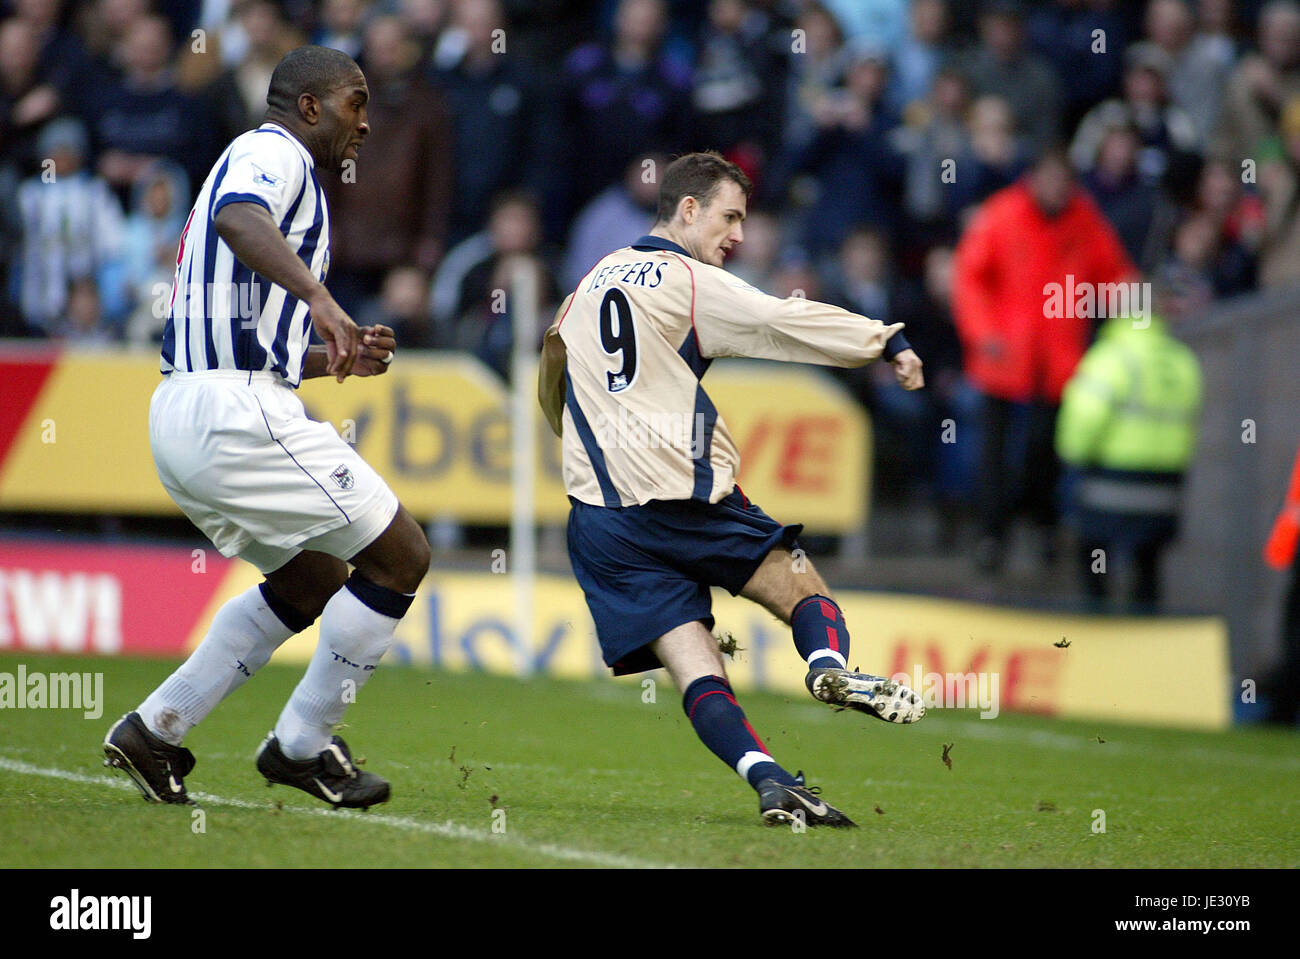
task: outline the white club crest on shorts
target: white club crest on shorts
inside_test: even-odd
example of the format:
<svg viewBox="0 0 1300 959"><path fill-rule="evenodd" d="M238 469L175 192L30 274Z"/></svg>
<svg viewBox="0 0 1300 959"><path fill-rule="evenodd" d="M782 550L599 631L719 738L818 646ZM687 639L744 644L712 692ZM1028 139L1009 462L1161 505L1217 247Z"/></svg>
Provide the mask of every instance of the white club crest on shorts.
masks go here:
<svg viewBox="0 0 1300 959"><path fill-rule="evenodd" d="M355 484L355 479L350 469L345 465L340 465L330 474L330 478L343 490L351 490Z"/></svg>

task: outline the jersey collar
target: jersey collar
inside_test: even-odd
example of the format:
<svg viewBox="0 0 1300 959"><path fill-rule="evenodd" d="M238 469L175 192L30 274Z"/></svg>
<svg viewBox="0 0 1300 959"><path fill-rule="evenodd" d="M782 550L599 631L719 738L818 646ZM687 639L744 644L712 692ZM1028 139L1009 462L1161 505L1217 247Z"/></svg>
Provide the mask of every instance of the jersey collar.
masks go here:
<svg viewBox="0 0 1300 959"><path fill-rule="evenodd" d="M677 253L688 257L692 256L684 248L672 241L665 238L652 235L645 235L630 245L633 249L642 250L659 250Z"/></svg>
<svg viewBox="0 0 1300 959"><path fill-rule="evenodd" d="M284 126L274 121L266 120L256 128L260 131L271 131L281 134L295 146L307 164L309 170L314 168L315 164L311 152L295 133Z"/></svg>

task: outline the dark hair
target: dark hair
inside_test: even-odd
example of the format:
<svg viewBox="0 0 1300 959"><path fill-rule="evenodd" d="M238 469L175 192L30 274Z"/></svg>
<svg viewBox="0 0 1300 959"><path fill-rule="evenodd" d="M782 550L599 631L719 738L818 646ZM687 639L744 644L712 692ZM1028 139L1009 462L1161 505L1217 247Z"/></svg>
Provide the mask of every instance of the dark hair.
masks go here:
<svg viewBox="0 0 1300 959"><path fill-rule="evenodd" d="M1052 140L1034 153L1030 166L1031 171L1037 172L1045 167L1052 166L1063 167L1073 175L1075 173L1068 146L1064 141Z"/></svg>
<svg viewBox="0 0 1300 959"><path fill-rule="evenodd" d="M738 185L747 197L752 193L753 184L740 167L713 151L686 154L670 163L664 173L659 194L657 222L666 223L672 220L682 199L687 196L694 196L701 206L708 206L724 180L730 179Z"/></svg>
<svg viewBox="0 0 1300 959"><path fill-rule="evenodd" d="M299 96L305 92L322 99L327 92L349 77L362 71L351 57L339 50L320 46L302 46L287 52L274 69L267 92L267 103L269 109L294 114Z"/></svg>
<svg viewBox="0 0 1300 959"><path fill-rule="evenodd" d="M488 211L488 219L492 218L505 207L518 205L527 207L535 214L540 214L540 204L535 194L527 188L512 187L503 189L492 195L489 202Z"/></svg>

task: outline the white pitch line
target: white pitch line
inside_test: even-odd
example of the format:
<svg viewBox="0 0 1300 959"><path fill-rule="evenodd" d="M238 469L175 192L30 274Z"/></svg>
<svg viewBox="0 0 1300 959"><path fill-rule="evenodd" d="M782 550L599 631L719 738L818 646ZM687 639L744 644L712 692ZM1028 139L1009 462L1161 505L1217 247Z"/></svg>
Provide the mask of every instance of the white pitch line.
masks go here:
<svg viewBox="0 0 1300 959"><path fill-rule="evenodd" d="M348 810L307 809L285 806L279 811L302 815L341 818L364 824L375 824L412 832L420 832L446 838L505 845L555 859L612 868L677 868L670 865L646 861L620 855L579 849L492 833L453 822L436 823L385 814L365 813ZM89 775L61 769L42 767L0 756L0 770L134 792L138 789L130 782L117 778ZM201 804L262 811L268 807L264 804L199 792L191 792L191 796Z"/></svg>

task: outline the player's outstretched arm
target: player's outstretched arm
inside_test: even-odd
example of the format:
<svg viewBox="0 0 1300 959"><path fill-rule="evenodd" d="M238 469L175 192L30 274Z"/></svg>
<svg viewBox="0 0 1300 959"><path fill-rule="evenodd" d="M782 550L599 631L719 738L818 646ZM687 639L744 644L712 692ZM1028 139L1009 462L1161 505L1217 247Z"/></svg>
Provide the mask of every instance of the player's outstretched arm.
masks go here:
<svg viewBox="0 0 1300 959"><path fill-rule="evenodd" d="M911 351L908 343L899 335L905 324L887 324L831 305L799 297L779 298L762 292L717 268L697 267L693 270L696 292L693 321L703 357L735 356L843 367L860 367L883 356L891 362ZM908 374L905 386L919 377L920 360L913 354L894 370Z"/></svg>
<svg viewBox="0 0 1300 959"><path fill-rule="evenodd" d="M291 249L268 212L258 204L250 202L233 202L222 206L213 222L219 235L241 263L308 304L314 327L325 342L327 361L325 372L341 381L351 372L360 350L360 334L356 325L304 263Z"/></svg>

